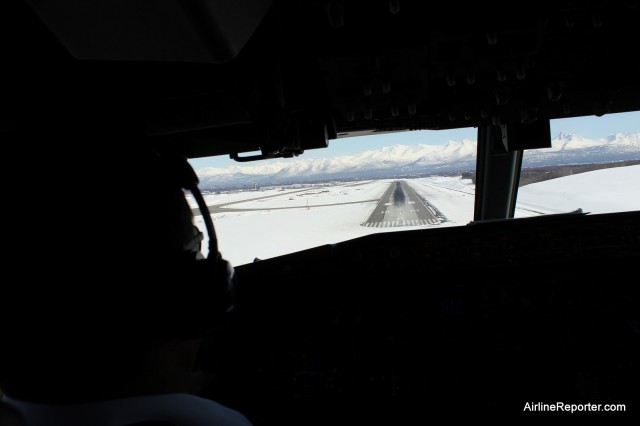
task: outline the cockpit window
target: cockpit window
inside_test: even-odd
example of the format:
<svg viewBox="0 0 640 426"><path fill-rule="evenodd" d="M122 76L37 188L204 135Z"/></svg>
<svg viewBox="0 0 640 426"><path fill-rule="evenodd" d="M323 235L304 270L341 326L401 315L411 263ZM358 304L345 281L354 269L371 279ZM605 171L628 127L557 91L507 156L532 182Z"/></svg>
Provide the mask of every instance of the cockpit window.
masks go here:
<svg viewBox="0 0 640 426"><path fill-rule="evenodd" d="M436 131L418 131L346 138L331 141L329 148L307 151L301 157L238 163L225 156L189 160L200 178L200 186L213 217L222 254L233 264L239 265L379 232L391 232L465 225L472 221L474 215L477 128ZM552 148L525 151L515 218L579 210L593 212L640 210L640 127L640 112L551 121ZM204 232L204 224L194 201L190 201L196 215L196 225Z"/></svg>
<svg viewBox="0 0 640 426"><path fill-rule="evenodd" d="M593 214L640 210L640 112L551 120L552 148L529 150L524 153L515 217L524 217L545 214L565 213L574 211Z"/></svg>

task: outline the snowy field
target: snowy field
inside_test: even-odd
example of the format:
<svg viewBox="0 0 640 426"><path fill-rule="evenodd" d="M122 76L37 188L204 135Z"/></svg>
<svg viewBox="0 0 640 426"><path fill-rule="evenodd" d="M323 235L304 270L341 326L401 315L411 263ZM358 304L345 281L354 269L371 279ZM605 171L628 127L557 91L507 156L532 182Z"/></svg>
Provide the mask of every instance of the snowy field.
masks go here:
<svg viewBox="0 0 640 426"><path fill-rule="evenodd" d="M250 263L256 258L265 259L322 245L336 243L379 232L398 232L436 227L465 225L473 219L475 185L470 180L453 177L434 177L406 180L416 193L438 209L447 218L444 222L432 225L404 226L389 228L362 227L385 191L394 180L384 180L261 188L253 191L233 192L206 195L205 200L212 209L221 254L235 266ZM640 165L621 168L604 169L524 186L519 189L515 218L572 211L580 208L585 212L595 213L640 210ZM206 230L201 216L196 216L195 223L205 235L203 254L207 254ZM195 201L189 197L190 206L196 207Z"/></svg>

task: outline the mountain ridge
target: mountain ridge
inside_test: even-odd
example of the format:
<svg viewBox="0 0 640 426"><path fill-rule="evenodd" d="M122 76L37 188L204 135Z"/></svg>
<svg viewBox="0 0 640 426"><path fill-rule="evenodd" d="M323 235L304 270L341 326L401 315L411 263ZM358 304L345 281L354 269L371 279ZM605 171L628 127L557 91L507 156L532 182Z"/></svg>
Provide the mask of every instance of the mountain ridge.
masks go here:
<svg viewBox="0 0 640 426"><path fill-rule="evenodd" d="M450 173L474 170L476 165L476 141L465 139L459 141L450 140L444 144L436 145L417 144L413 145L396 144L352 155L345 155L329 158L311 159L297 158L293 160L239 165L235 164L224 168L217 167L203 168L196 170L203 189L252 185L274 185L329 180L371 179L391 177L400 175ZM552 141L552 147L543 149L527 150L523 156L523 167L533 167L569 164L585 164L640 159L640 133L615 133L601 139L590 139L567 132L560 132Z"/></svg>

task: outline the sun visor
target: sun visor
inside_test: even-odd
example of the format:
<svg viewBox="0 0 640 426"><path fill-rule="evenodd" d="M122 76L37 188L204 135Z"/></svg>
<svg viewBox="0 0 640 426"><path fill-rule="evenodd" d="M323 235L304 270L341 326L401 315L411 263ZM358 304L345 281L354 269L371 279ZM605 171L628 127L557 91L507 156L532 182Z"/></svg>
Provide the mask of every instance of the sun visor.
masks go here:
<svg viewBox="0 0 640 426"><path fill-rule="evenodd" d="M27 0L28 4L66 48L72 56L80 60L157 61L203 63L223 63L232 59L239 53L255 31L271 6L272 0L58 0Z"/></svg>

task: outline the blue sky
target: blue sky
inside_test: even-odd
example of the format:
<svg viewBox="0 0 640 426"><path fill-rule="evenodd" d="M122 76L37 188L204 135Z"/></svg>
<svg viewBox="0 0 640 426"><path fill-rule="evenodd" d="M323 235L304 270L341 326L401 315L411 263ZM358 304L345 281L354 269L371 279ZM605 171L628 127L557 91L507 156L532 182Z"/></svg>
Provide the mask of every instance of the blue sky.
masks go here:
<svg viewBox="0 0 640 426"><path fill-rule="evenodd" d="M397 144L408 145L422 144L435 145L445 144L449 140L458 141L464 139L477 140L477 128L460 129L436 131L413 131L358 137L343 138L329 141L329 148L323 149L307 150L302 156L290 159L263 160L267 161L294 161L298 159L327 158L343 155L353 155L367 150L376 149ZM601 117L591 116L574 118L551 120L551 134L552 138L561 132L573 133L589 139L595 139L602 138L614 133L635 133L640 132L640 111L626 113L608 114ZM235 162L225 155L198 159L193 159L189 161L195 169L207 167L224 167L234 164L249 164Z"/></svg>

